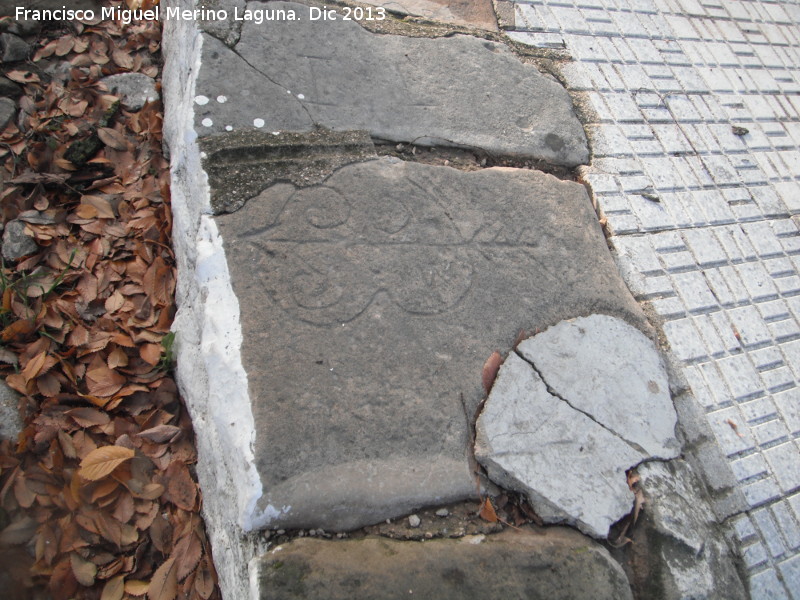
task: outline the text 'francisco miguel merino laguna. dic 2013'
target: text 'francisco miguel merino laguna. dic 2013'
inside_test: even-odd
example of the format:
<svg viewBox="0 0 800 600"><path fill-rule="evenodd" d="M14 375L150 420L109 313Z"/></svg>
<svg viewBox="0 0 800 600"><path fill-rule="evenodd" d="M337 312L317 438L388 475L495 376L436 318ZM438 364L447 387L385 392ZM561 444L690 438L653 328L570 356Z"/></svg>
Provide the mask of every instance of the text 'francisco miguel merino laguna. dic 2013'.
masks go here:
<svg viewBox="0 0 800 600"><path fill-rule="evenodd" d="M192 9L183 9L176 7L166 7L162 11L160 5L150 9L125 9L118 7L103 7L99 12L100 19L117 19L128 25L135 21L160 20L163 16L164 20L225 21L231 19L235 21L249 21L259 25L268 21L297 21L303 18L293 9L274 8L258 9L241 9L236 6L232 12L222 9L207 9L203 7ZM15 10L15 19L20 20L65 20L94 21L98 15L96 10L89 9L83 10L64 7L57 9L30 9L18 6ZM343 7L343 15L337 15L336 10L331 10L325 7L308 7L307 19L313 21L338 20L337 16L343 20L383 20L386 14L383 8L360 8Z"/></svg>

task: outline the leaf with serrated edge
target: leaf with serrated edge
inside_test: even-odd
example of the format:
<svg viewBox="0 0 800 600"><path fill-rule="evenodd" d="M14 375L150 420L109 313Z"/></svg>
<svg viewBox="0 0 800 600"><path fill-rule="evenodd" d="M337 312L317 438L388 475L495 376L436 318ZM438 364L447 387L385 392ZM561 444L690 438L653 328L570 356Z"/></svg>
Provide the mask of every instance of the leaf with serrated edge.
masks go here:
<svg viewBox="0 0 800 600"><path fill-rule="evenodd" d="M125 583L123 575L119 575L107 581L103 589L100 600L122 600L125 592Z"/></svg>
<svg viewBox="0 0 800 600"><path fill-rule="evenodd" d="M113 149L123 151L127 149L127 142L125 139L124 135L113 129L107 128L100 128L96 131L98 136L102 142Z"/></svg>
<svg viewBox="0 0 800 600"><path fill-rule="evenodd" d="M79 475L85 479L93 481L99 480L113 472L117 467L133 457L135 454L134 450L118 446L103 446L92 451L81 461L80 466Z"/></svg>
<svg viewBox="0 0 800 600"><path fill-rule="evenodd" d="M138 580L130 580L125 582L124 590L126 594L136 597L143 596L147 593L150 583L146 581Z"/></svg>
<svg viewBox="0 0 800 600"><path fill-rule="evenodd" d="M91 562L83 558L78 554L73 552L70 556L70 560L73 574L78 582L82 585L88 587L94 585L95 577L97 573L97 566Z"/></svg>
<svg viewBox="0 0 800 600"><path fill-rule="evenodd" d="M149 600L173 600L177 594L178 583L174 566L174 559L170 558L159 567L153 575L147 594Z"/></svg>
<svg viewBox="0 0 800 600"><path fill-rule="evenodd" d="M176 558L177 566L177 577L179 581L183 581L197 566L202 556L202 545L197 535L191 532L180 540L176 546L173 554Z"/></svg>

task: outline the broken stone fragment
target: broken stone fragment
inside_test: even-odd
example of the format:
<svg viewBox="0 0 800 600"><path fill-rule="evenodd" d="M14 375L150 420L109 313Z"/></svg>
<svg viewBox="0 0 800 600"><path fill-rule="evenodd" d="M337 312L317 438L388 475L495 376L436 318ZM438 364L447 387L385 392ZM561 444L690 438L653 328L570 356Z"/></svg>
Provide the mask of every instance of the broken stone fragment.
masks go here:
<svg viewBox="0 0 800 600"><path fill-rule="evenodd" d="M23 257L31 254L37 251L38 247L35 241L24 233L25 225L22 221L16 219L7 223L3 232L2 255L6 260L16 261Z"/></svg>
<svg viewBox="0 0 800 600"><path fill-rule="evenodd" d="M521 343L503 364L476 425L476 456L494 482L527 495L537 513L548 523L565 522L597 538L607 537L610 526L632 510L633 496L627 484L625 471L647 459L676 457L680 449L674 431L677 419L668 390L666 374L655 347L641 332L617 318L597 315L565 322Z"/></svg>
<svg viewBox="0 0 800 600"><path fill-rule="evenodd" d="M120 96L122 105L127 110L135 112L141 109L148 102L154 101L160 98L155 86L155 82L152 78L140 73L124 73L106 77L100 80L112 93Z"/></svg>
<svg viewBox="0 0 800 600"><path fill-rule="evenodd" d="M630 549L634 571L632 582L635 586L647 591L648 596L668 599L703 598L710 600L743 600L748 597L745 585L736 567L735 555L726 541L723 528L715 521L713 511L705 499L703 485L687 463L679 459L667 462L650 462L638 467L639 486L644 495L646 513L637 527L638 532Z"/></svg>

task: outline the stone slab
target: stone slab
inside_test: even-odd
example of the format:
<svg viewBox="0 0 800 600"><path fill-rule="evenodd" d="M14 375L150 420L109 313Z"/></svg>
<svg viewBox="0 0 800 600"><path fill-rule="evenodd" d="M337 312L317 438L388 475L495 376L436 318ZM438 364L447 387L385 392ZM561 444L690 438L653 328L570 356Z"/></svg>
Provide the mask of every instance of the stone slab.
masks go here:
<svg viewBox="0 0 800 600"><path fill-rule="evenodd" d="M604 425L612 432L651 457L665 459L677 457L680 449L676 436L677 415L671 398L665 365L652 341L641 332L627 323L611 316L598 314L561 323L520 343L518 349L521 356L534 364L546 384L559 396L568 400L571 406Z"/></svg>
<svg viewBox="0 0 800 600"><path fill-rule="evenodd" d="M492 0L365 0L365 4L369 4L383 7L390 11L403 15L416 16L435 21L494 31L498 30Z"/></svg>
<svg viewBox="0 0 800 600"><path fill-rule="evenodd" d="M463 35L434 39L372 33L352 21L310 21L308 6L277 2L266 4L252 2L247 5L250 10L294 10L298 20L279 20L262 23L244 22L238 42L232 49L211 35L203 34L202 65L196 86L195 127L200 137L214 133L254 127L270 131L308 131L320 126L335 130L368 130L373 137L393 141L471 147L497 154L530 157L569 167L588 162L588 148L584 131L574 112L570 97L558 82L519 60L504 44Z"/></svg>
<svg viewBox="0 0 800 600"><path fill-rule="evenodd" d="M321 184L301 188L285 182L273 185L236 212L214 218L222 237L233 290L238 299L243 337L241 351L255 422L255 462L265 491L258 505L261 526L344 530L409 512L415 508L474 496L476 484L468 468L468 426L482 398L482 366L493 350L509 348L520 330L543 329L563 319L600 310L642 323L642 314L619 278L584 187L535 171L497 168L468 172L386 158L343 166Z"/></svg>
<svg viewBox="0 0 800 600"><path fill-rule="evenodd" d="M359 540L331 541L301 538L272 550L258 561L258 598L274 600L383 600L413 598L451 600L489 600L511 598L527 598L555 600L628 600L633 598L626 576L604 548L570 530L552 529L545 532L508 531L496 536L473 536L460 539L437 539L424 542L410 542L371 537Z"/></svg>

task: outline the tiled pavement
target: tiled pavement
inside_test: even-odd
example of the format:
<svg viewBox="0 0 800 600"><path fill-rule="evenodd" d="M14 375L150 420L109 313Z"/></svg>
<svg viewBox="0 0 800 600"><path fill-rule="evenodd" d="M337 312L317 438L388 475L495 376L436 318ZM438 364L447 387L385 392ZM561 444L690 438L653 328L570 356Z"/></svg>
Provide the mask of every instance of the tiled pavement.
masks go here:
<svg viewBox="0 0 800 600"><path fill-rule="evenodd" d="M750 510L731 521L748 567L753 598L800 598L800 256L800 3L794 1L700 0L539 0L515 2L512 38L531 45L566 49L575 60L562 69L567 86L588 99L594 157L585 176L605 217L629 285L640 300L649 302L664 321L663 329L675 355L685 363L685 375L739 481Z"/></svg>

